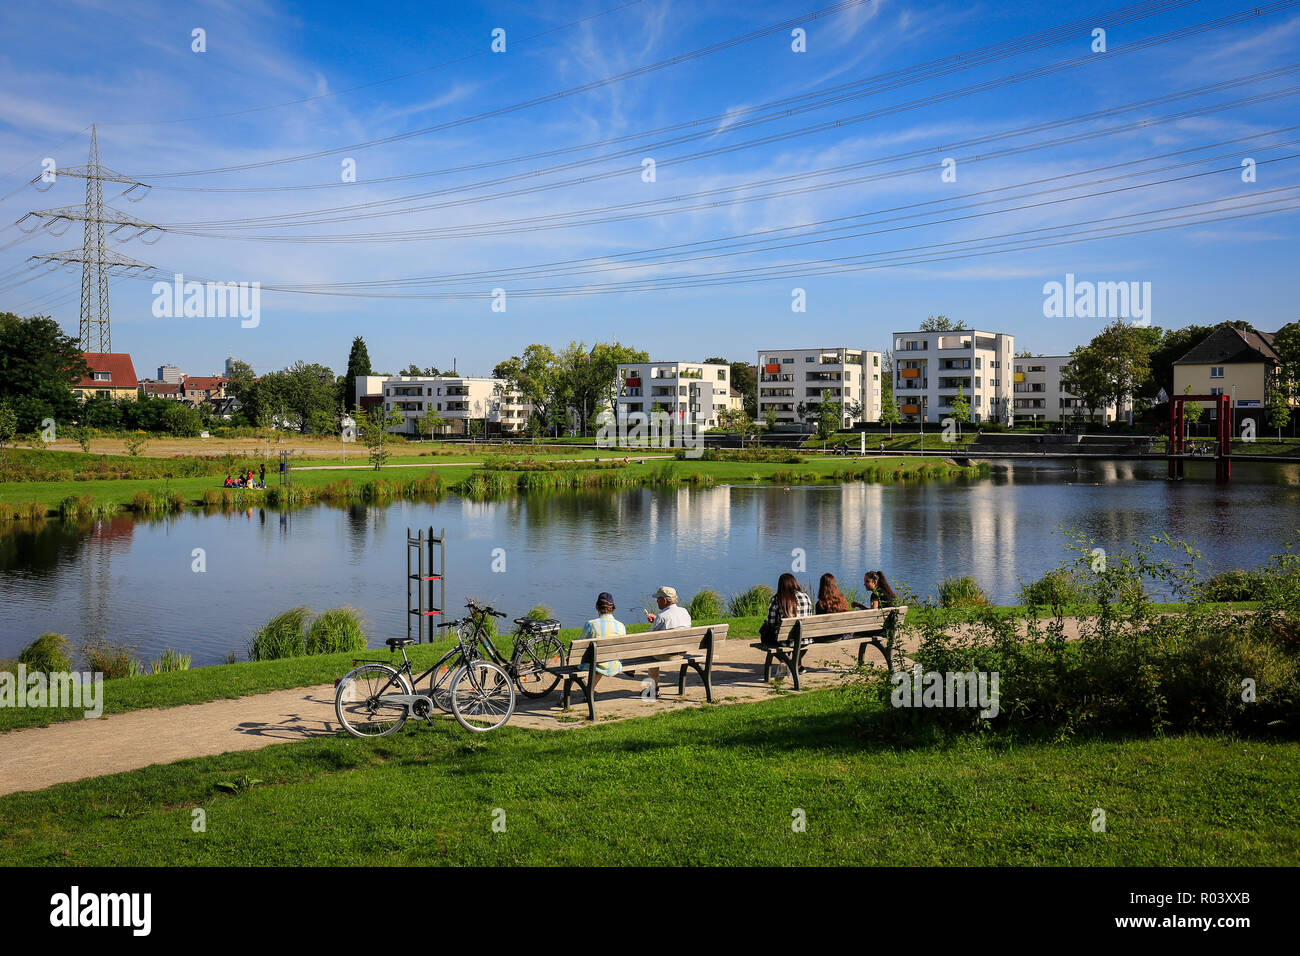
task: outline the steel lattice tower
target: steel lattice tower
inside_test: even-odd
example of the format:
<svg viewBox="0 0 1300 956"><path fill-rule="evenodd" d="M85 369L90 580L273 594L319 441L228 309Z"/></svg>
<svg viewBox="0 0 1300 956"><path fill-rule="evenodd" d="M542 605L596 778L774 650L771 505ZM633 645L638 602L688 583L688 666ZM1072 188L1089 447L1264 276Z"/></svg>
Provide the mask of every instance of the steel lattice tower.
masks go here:
<svg viewBox="0 0 1300 956"><path fill-rule="evenodd" d="M31 256L29 261L43 261L55 264L80 263L82 267L79 339L82 350L89 352L111 352L109 277L113 268L124 271L152 269L149 265L106 249L106 224L112 226L112 234L127 227L136 230L133 239L157 231L160 239L161 229L105 205L103 199L103 182L127 184L126 198L137 201L127 194L138 188L148 190L146 186L102 165L100 161L96 127L92 125L88 163L84 166L58 169L56 175L85 178L85 205L29 212L18 221L19 226L31 217L47 229L56 222L82 221L84 225L83 249Z"/></svg>

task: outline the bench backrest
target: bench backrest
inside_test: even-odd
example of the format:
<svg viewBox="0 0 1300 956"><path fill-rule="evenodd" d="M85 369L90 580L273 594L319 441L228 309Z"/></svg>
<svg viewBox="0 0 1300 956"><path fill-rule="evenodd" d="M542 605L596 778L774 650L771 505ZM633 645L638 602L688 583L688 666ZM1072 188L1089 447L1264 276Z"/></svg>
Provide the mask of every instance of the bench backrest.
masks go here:
<svg viewBox="0 0 1300 956"><path fill-rule="evenodd" d="M726 639L729 627L726 623L694 627L642 632L596 639L575 639L570 646L568 662L571 667L581 665L590 645L596 644L596 662L610 660L633 660L658 655L683 652L696 652L706 647L710 634L716 648L716 642Z"/></svg>
<svg viewBox="0 0 1300 956"><path fill-rule="evenodd" d="M856 610L834 614L816 615L799 618L789 618L782 621L777 637L778 643L792 640L792 632L798 627L801 639L826 639L841 635L856 634L873 635L883 631L891 614L897 614L896 625L901 626L906 614L907 606L893 608L884 608L869 610Z"/></svg>

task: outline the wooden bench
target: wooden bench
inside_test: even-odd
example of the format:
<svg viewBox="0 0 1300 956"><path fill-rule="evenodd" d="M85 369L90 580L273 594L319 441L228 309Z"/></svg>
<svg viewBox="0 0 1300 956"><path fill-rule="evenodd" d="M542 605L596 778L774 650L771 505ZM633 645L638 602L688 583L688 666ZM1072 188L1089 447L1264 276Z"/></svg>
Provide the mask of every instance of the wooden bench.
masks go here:
<svg viewBox="0 0 1300 956"><path fill-rule="evenodd" d="M861 666L868 645L874 646L882 655L887 669L892 670L892 655L895 637L905 618L907 607L855 611L782 620L775 644L755 643L750 646L766 651L763 676L764 682L770 679L774 657L780 660L792 673L794 690L800 689L799 668L806 647L811 644L859 642L857 660Z"/></svg>
<svg viewBox="0 0 1300 956"><path fill-rule="evenodd" d="M684 693L687 670L692 668L702 677L707 700L712 702L711 673L716 641L726 640L729 624L715 625L644 632L604 638L575 640L570 647L566 665L552 669L564 678L563 705L568 708L572 685L576 683L585 695L591 720L596 720L596 716L592 684L597 664L614 660L621 661L624 671L634 669L663 668L679 665L678 694Z"/></svg>

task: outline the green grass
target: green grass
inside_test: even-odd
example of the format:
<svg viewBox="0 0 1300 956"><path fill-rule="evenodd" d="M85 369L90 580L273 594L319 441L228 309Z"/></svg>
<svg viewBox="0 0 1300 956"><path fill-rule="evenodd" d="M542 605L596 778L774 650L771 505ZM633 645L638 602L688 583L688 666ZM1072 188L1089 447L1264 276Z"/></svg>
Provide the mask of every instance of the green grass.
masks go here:
<svg viewBox="0 0 1300 956"><path fill-rule="evenodd" d="M408 726L388 740L326 738L179 762L0 798L0 864L5 865L411 865L1179 865L1293 865L1300 856L1300 745L1199 737L1047 743L1031 740L959 738L942 745L911 748L875 743L839 691L825 690L753 703L700 708L574 730L536 731L507 727L481 740L448 721ZM1093 809L1106 810L1106 832L1092 832ZM193 832L194 809L206 813L206 832ZM796 810L806 815L806 832L793 831Z"/></svg>

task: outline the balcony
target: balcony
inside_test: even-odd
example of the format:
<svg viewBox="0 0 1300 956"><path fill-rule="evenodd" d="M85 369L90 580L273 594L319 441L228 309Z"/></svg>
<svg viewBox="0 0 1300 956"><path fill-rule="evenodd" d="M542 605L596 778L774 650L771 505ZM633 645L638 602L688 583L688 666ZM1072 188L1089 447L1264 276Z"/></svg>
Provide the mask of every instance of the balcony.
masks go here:
<svg viewBox="0 0 1300 956"><path fill-rule="evenodd" d="M765 382L794 382L794 377L793 373L784 373L780 374L770 373L765 373L760 377L760 381Z"/></svg>
<svg viewBox="0 0 1300 956"><path fill-rule="evenodd" d="M808 372L806 375L806 381L838 381L842 380L842 373L820 372Z"/></svg>

